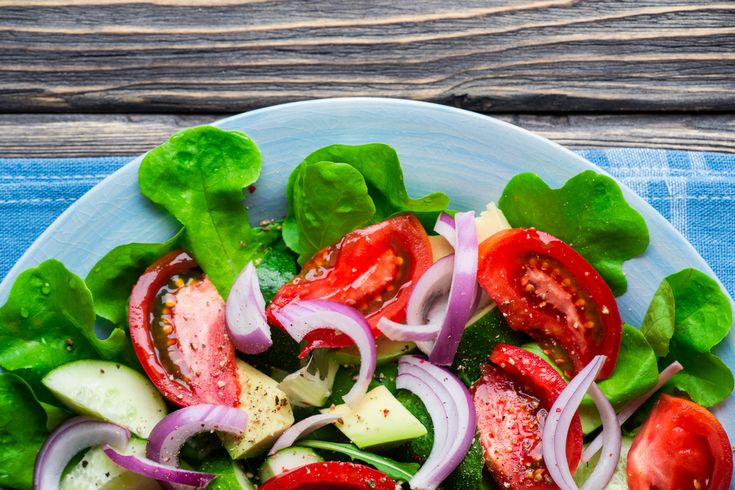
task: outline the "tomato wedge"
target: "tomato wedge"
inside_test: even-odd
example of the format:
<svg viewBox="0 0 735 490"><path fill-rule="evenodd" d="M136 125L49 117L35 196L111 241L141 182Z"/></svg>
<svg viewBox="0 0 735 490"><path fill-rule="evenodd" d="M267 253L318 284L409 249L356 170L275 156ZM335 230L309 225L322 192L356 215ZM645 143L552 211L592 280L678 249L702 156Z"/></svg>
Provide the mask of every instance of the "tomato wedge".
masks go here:
<svg viewBox="0 0 735 490"><path fill-rule="evenodd" d="M662 489L724 490L730 488L733 471L733 451L725 431L713 414L703 407L691 401L663 394L657 402L648 418L635 437L627 458L628 485L631 490Z"/></svg>
<svg viewBox="0 0 735 490"><path fill-rule="evenodd" d="M543 425L549 410L567 384L555 369L538 356L521 348L505 344L497 344L489 359L496 365L483 365L483 376L471 388L477 416L477 424L487 466L500 488L529 489L544 489L557 488L544 464L541 443ZM570 428L567 440L567 457L572 471L576 470L582 451L582 429L579 417L575 415Z"/></svg>
<svg viewBox="0 0 735 490"><path fill-rule="evenodd" d="M158 259L140 277L132 290L129 307L129 329L135 352L149 378L163 395L174 404L182 406L204 403L238 406L240 386L235 363L235 349L226 332L225 315L225 303L210 280L197 270L197 263L185 252L176 250Z"/></svg>
<svg viewBox="0 0 735 490"><path fill-rule="evenodd" d="M340 241L317 252L303 267L299 275L280 289L268 307L267 312L269 320L272 324L280 326L272 313L292 302L308 299L325 299L339 302L356 308L366 316L376 338L381 335L376 323L383 317L398 321L405 320L405 309L413 284L433 264L432 253L427 234L416 217L407 213L348 233ZM350 340L337 334L332 330L325 329L314 332L306 337L308 344L302 353L302 357L315 348L345 347L352 344Z"/></svg>
<svg viewBox="0 0 735 490"><path fill-rule="evenodd" d="M382 472L363 465L345 462L330 461L315 463L299 467L272 478L260 486L260 490L400 490L400 486Z"/></svg>
<svg viewBox="0 0 735 490"><path fill-rule="evenodd" d="M593 267L577 252L564 242L546 233L531 228L504 230L480 243L478 277L479 283L502 312L512 329L526 332L539 343L545 351L570 379L597 355L603 354L608 358L597 379L607 378L614 371L622 337L622 323L615 299L609 287Z"/></svg>

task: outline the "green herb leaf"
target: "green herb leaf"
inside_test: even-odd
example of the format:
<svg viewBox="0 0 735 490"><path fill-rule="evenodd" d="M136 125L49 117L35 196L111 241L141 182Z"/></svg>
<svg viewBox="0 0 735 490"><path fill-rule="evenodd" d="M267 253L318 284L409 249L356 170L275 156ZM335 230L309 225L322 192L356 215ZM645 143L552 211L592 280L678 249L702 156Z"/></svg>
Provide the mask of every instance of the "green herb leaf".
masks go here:
<svg viewBox="0 0 735 490"><path fill-rule="evenodd" d="M710 407L726 399L734 389L735 383L732 373L726 364L713 354L698 352L674 339L671 341L669 355L658 363L662 368L677 360L683 365L684 370L673 377L665 386L670 389L686 392L692 400L706 407Z"/></svg>
<svg viewBox="0 0 735 490"><path fill-rule="evenodd" d="M353 460L357 460L369 464L385 474L392 479L402 481L409 481L421 466L417 463L401 463L379 455L361 450L351 444L314 440L299 440L297 445L314 449L318 449L330 451L346 455Z"/></svg>
<svg viewBox="0 0 735 490"><path fill-rule="evenodd" d="M326 246L336 242L346 233L369 221L376 210L367 188L364 178L358 170L348 164L322 161L310 163L304 161L295 171L289 202L289 209L294 211L287 216L284 224L286 237L298 237L298 244L291 243L300 253L299 262L304 263L317 251ZM297 232L291 233L294 228L298 228Z"/></svg>
<svg viewBox="0 0 735 490"><path fill-rule="evenodd" d="M20 274L13 285L7 302L0 310L0 366L19 375L29 383L45 402L46 398L41 395L46 392L39 381L42 377L57 366L79 359L95 359L118 360L124 362L135 358L124 330L115 328L107 339L99 340L94 331L95 313L91 294L82 280L67 270L61 262L51 259Z"/></svg>
<svg viewBox="0 0 735 490"><path fill-rule="evenodd" d="M708 352L727 336L733 321L731 305L729 300L721 290L716 281L700 271L690 268L681 271L666 278L672 290L675 302L675 330L673 338L699 352Z"/></svg>
<svg viewBox="0 0 735 490"><path fill-rule="evenodd" d="M127 309L131 290L144 270L160 257L174 250L179 247L184 233L183 228L174 237L163 243L132 243L118 246L105 255L92 269L86 277L85 281L93 296L97 315L108 320L116 325L127 325Z"/></svg>
<svg viewBox="0 0 735 490"><path fill-rule="evenodd" d="M36 399L29 385L19 377L11 373L0 373L0 486L6 486L23 489L32 487L34 463L37 455L48 434L46 413Z"/></svg>
<svg viewBox="0 0 735 490"><path fill-rule="evenodd" d="M619 187L612 178L589 171L585 171L567 181L560 189L551 189L537 174L523 173L516 176L506 185L498 205L513 227L533 227L551 234L566 242L587 259L603 277L616 296L626 292L627 282L622 267L624 261L642 254L647 247L649 240L648 230L642 216L626 202Z"/></svg>
<svg viewBox="0 0 735 490"><path fill-rule="evenodd" d="M358 227L384 220L391 216L405 212L413 212L428 227L432 227L438 213L447 207L449 200L445 193L433 193L419 199L410 198L405 187L399 159L394 149L384 144L375 143L357 146L341 145L332 145L318 150L306 157L290 176L286 192L289 203L289 213L284 223L284 239L289 248L299 253L301 263L316 251L335 242L342 236ZM333 164L345 164L354 168L363 179L357 179L356 175L341 168L339 172L347 178L338 191L332 188L333 181L319 177L302 177L303 169L317 164L323 165L317 169L323 170L339 168ZM302 217L308 213L313 214L321 222L330 224L328 235L309 222L302 222ZM322 196L339 196L338 206ZM319 207L301 209L305 203L319 203ZM373 212L369 214L368 198L372 203ZM307 181L315 184L307 187ZM334 162L326 166L324 162Z"/></svg>
<svg viewBox="0 0 735 490"><path fill-rule="evenodd" d="M225 131L208 125L182 131L174 135L165 143L147 154L139 168L139 183L142 193L151 200L165 207L186 229L186 246L225 299L236 277L247 263L264 257L269 244L278 239L278 234L258 228L251 228L248 222L248 213L243 204L243 189L256 181L261 171L261 155L255 143L245 134L235 131Z"/></svg>
<svg viewBox="0 0 735 490"><path fill-rule="evenodd" d="M663 280L654 295L641 325L641 330L646 339L658 357L662 357L668 354L669 346L669 342L674 333L675 327L675 300L673 291L668 281Z"/></svg>

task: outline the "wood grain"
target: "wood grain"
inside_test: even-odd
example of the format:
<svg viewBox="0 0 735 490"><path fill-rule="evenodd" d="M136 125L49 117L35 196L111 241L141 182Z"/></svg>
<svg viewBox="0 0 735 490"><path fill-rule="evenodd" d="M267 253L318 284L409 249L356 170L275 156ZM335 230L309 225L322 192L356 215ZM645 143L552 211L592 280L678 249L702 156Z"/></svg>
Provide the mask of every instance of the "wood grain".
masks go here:
<svg viewBox="0 0 735 490"><path fill-rule="evenodd" d="M339 0L265 1L255 0L110 0L0 0L0 112L181 113L233 113L282 102L318 97L349 96L391 96L433 101L484 112L548 113L678 111L735 111L735 2L604 0L482 0L448 1L433 0L352 2Z"/></svg>
<svg viewBox="0 0 735 490"><path fill-rule="evenodd" d="M212 115L88 115L84 114L54 115L7 115L0 119L0 157L73 157L115 155L136 155L148 150L166 140L170 134L182 128L211 122L220 117ZM504 120L538 133L560 144L573 147L648 147L735 152L735 115L589 115L544 116L528 114L499 116Z"/></svg>

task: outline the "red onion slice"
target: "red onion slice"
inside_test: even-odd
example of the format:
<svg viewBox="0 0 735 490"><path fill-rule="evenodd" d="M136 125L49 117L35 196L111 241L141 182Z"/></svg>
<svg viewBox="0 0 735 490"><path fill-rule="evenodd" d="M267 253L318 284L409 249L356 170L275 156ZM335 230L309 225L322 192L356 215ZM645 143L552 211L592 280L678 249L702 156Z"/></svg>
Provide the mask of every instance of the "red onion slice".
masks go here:
<svg viewBox="0 0 735 490"><path fill-rule="evenodd" d="M433 343L440 330L441 325L436 323L431 323L419 325L412 325L404 324L390 320L384 317L378 323L378 327L385 336L394 341L408 341L412 342L421 341Z"/></svg>
<svg viewBox="0 0 735 490"><path fill-rule="evenodd" d="M314 330L328 328L336 330L348 336L355 344L361 356L360 369L355 383L347 394L342 399L352 408L359 402L367 391L375 370L377 357L375 341L370 327L361 313L355 309L336 302L324 300L307 300L287 305L273 314L293 339L300 343L306 334Z"/></svg>
<svg viewBox="0 0 735 490"><path fill-rule="evenodd" d="M282 434L276 441L268 453L269 457L282 449L288 448L297 440L325 426L330 424L342 416L339 414L317 414L306 418L295 424L282 433Z"/></svg>
<svg viewBox="0 0 735 490"><path fill-rule="evenodd" d="M573 378L551 407L545 422L542 437L543 458L552 479L563 490L574 490L578 488L572 477L566 454L566 445L570 424L586 392L589 392L600 413L603 425L604 448L606 456L593 471L590 477L581 488L585 490L605 488L614 472L620 455L621 437L620 427L617 423L613 407L594 383L595 378L604 365L606 356L598 355L581 371Z"/></svg>
<svg viewBox="0 0 735 490"><path fill-rule="evenodd" d="M672 377L677 373L683 370L683 366L676 360L663 370L659 375L658 381L655 387L639 397L632 400L625 405L617 415L617 423L621 426L652 396ZM603 435L599 434L585 449L581 459L582 463L589 461L600 449L603 444Z"/></svg>
<svg viewBox="0 0 735 490"><path fill-rule="evenodd" d="M203 432L223 432L241 435L245 430L248 419L247 413L239 409L222 405L200 404L180 409L168 415L153 428L146 449L147 456L152 460L167 466L179 467L179 453L182 446L190 437ZM173 488L180 488L175 486L169 485Z"/></svg>
<svg viewBox="0 0 735 490"><path fill-rule="evenodd" d="M109 459L118 465L127 470L146 477L169 483L174 483L196 487L204 487L217 476L216 475L207 473L182 469L161 464L149 459L134 455L128 455L120 453L108 445L104 445L103 450Z"/></svg>
<svg viewBox="0 0 735 490"><path fill-rule="evenodd" d="M113 424L85 417L75 417L59 426L47 439L36 457L33 476L34 490L58 490L61 476L64 469L71 459L78 453L86 448L103 444L109 444L116 447L125 448L130 438L130 432L126 429Z"/></svg>
<svg viewBox="0 0 735 490"><path fill-rule="evenodd" d="M441 213L438 218L433 230L446 239L449 244L454 248L456 248L456 244L455 221L451 216L446 213Z"/></svg>
<svg viewBox="0 0 735 490"><path fill-rule="evenodd" d="M477 290L478 248L477 232L474 220L474 212L456 213L455 220L456 243L453 273L445 317L441 328L429 357L430 362L441 365L451 365L463 334L465 326L473 311Z"/></svg>
<svg viewBox="0 0 735 490"><path fill-rule="evenodd" d="M236 280L230 292L226 302L226 322L229 335L237 350L246 354L258 354L264 352L270 348L272 344L270 329L267 322L265 312L265 301L259 286L256 269L251 261L246 266Z"/></svg>
<svg viewBox="0 0 735 490"><path fill-rule="evenodd" d="M431 417L434 428L434 445L428 459L408 484L414 489L434 490L459 465L472 444L476 428L476 418L474 405L470 393L462 382L447 370L416 356L402 356L399 361L399 374L396 380L396 386L413 392L420 397Z"/></svg>

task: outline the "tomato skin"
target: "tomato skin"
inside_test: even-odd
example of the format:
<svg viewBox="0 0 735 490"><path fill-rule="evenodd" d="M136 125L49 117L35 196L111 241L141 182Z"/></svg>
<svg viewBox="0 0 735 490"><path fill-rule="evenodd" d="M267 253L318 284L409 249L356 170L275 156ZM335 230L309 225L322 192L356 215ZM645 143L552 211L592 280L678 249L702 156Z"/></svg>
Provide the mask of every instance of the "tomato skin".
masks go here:
<svg viewBox="0 0 735 490"><path fill-rule="evenodd" d="M725 430L711 412L694 402L664 394L657 402L648 418L635 437L627 458L627 469L628 485L631 490L658 489L692 489L725 490L730 488L733 471L733 451Z"/></svg>
<svg viewBox="0 0 735 490"><path fill-rule="evenodd" d="M152 332L153 303L158 293L173 276L195 269L198 263L185 252L176 250L158 259L140 276L132 291L129 306L129 329L135 352L146 373L157 388L168 400L179 406L207 403L235 406L239 404L240 386L235 363L234 346L227 335L224 314L224 302L209 279L205 277L189 285L182 286L172 296L181 300L170 308L173 327L172 345L176 355L173 359L157 345ZM168 366L164 366L163 358L168 360Z"/></svg>
<svg viewBox="0 0 735 490"><path fill-rule="evenodd" d="M345 462L330 461L310 464L288 471L269 480L259 487L260 490L400 490L400 486L382 472L363 465Z"/></svg>
<svg viewBox="0 0 735 490"><path fill-rule="evenodd" d="M600 275L581 255L564 242L548 234L531 228L503 230L480 243L478 277L479 283L502 312L511 328L525 332L538 341L567 376L571 378L588 364L597 355L604 355L608 357L597 379L608 378L614 370L622 338L622 323L614 296Z"/></svg>
<svg viewBox="0 0 735 490"><path fill-rule="evenodd" d="M498 344L489 358L495 365L483 365L483 376L472 388L481 443L488 468L500 487L537 490L557 488L543 462L541 444L543 422L553 403L566 386L566 382L547 362L529 351L506 344ZM572 471L576 470L582 451L582 429L579 417L575 415L570 427L567 443L567 457Z"/></svg>
<svg viewBox="0 0 735 490"><path fill-rule="evenodd" d="M381 335L376 323L383 317L398 321L405 321L405 307L415 282L433 263L431 247L428 236L417 218L410 214L404 214L348 233L336 244L320 250L304 265L299 275L280 289L267 308L267 316L271 324L282 327L272 313L293 302L309 299L324 299L340 302L356 308L364 314L376 338ZM302 357L315 348L345 347L353 343L343 335L336 335L333 330L325 329L313 332L306 337L308 344L302 353Z"/></svg>

